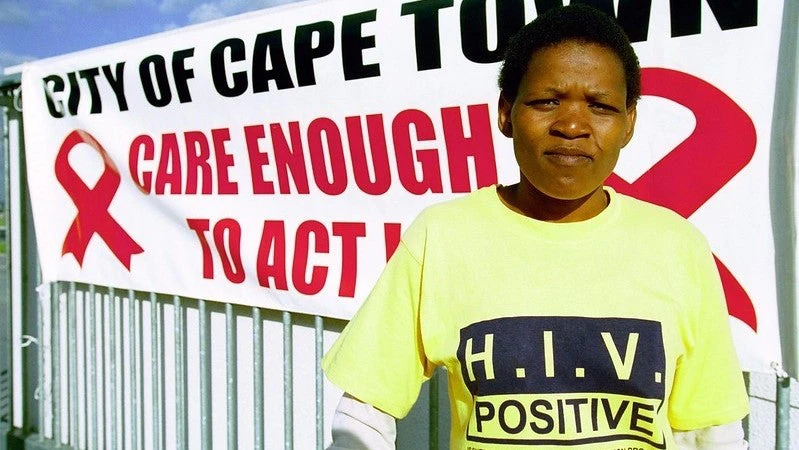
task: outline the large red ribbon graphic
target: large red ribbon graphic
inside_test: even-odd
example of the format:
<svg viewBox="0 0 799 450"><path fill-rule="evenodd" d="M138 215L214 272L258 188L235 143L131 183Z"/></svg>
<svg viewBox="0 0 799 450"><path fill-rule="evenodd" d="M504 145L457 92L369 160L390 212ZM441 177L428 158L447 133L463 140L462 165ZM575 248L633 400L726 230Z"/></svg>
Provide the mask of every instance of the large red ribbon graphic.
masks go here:
<svg viewBox="0 0 799 450"><path fill-rule="evenodd" d="M661 68L647 68L642 70L642 94L666 98L686 107L694 113L696 120L696 127L690 136L653 166L643 175L633 183L629 183L613 173L606 182L618 191L667 207L687 218L691 215L726 184L730 179L749 163L755 151L756 133L752 120L737 104L719 89L703 80L682 72ZM715 256L716 263L722 281L730 315L739 319L757 332L757 320L755 310L750 297L723 263Z"/></svg>
<svg viewBox="0 0 799 450"><path fill-rule="evenodd" d="M106 151L93 136L82 130L74 130L66 137L59 150L55 163L55 175L74 203L78 211L65 237L62 249L62 256L72 252L81 267L90 240L96 232L119 261L130 271L132 255L140 253L144 251L107 211L120 184L121 178L118 170ZM90 189L70 165L68 157L73 148L82 143L89 145L99 153L104 163L104 171L94 187Z"/></svg>

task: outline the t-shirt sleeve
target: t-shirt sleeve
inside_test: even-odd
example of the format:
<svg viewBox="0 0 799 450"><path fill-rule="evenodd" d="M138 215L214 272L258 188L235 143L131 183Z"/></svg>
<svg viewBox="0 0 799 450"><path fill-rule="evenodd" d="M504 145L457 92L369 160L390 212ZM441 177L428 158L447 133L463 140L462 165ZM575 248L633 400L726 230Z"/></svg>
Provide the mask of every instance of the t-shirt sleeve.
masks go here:
<svg viewBox="0 0 799 450"><path fill-rule="evenodd" d="M329 380L352 396L397 418L404 417L416 401L422 384L432 374L433 368L425 356L419 324L419 300L422 270L422 256L411 251L419 241L424 239L422 226L418 219L409 229L395 252L390 259L369 296L323 359L323 368Z"/></svg>
<svg viewBox="0 0 799 450"><path fill-rule="evenodd" d="M694 260L694 279L697 287L695 296L687 300L687 322L684 332L685 352L678 360L669 405L669 418L672 428L679 430L692 430L729 423L743 418L749 411L748 397L743 380L743 376L733 344L729 323L729 318L722 286L714 259L706 241L702 237L697 256Z"/></svg>

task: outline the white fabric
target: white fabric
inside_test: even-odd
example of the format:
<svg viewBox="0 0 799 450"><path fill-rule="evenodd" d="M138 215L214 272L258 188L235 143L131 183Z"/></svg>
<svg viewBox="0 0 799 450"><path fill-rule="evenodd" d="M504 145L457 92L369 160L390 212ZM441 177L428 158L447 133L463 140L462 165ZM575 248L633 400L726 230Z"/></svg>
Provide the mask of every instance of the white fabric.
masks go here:
<svg viewBox="0 0 799 450"><path fill-rule="evenodd" d="M685 431L674 430L674 438L678 446L678 450L744 450L748 448L748 443L744 439L744 434L742 425L740 421L736 421L727 424L709 427L697 430Z"/></svg>
<svg viewBox="0 0 799 450"><path fill-rule="evenodd" d="M328 450L395 450L396 430L396 420L388 414L345 394L340 401L336 410L332 424L332 431L333 441ZM674 430L674 436L678 450L748 450L748 444L744 437L743 427L740 420L723 425L709 427L697 430L684 431Z"/></svg>
<svg viewBox="0 0 799 450"><path fill-rule="evenodd" d="M346 394L341 399L336 410L332 424L332 435L333 441L328 450L395 450L396 430L396 421L393 417Z"/></svg>

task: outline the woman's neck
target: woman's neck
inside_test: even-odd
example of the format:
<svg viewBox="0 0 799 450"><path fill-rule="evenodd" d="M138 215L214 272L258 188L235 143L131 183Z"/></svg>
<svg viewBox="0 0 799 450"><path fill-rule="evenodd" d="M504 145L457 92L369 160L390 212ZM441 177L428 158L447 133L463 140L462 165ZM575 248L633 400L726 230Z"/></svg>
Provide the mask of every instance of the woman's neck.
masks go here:
<svg viewBox="0 0 799 450"><path fill-rule="evenodd" d="M608 195L601 186L586 196L576 199L559 199L548 196L537 189L529 183L523 181L514 185L498 187L498 193L501 199L506 206L518 213L537 220L561 223L584 221L596 216L610 204Z"/></svg>

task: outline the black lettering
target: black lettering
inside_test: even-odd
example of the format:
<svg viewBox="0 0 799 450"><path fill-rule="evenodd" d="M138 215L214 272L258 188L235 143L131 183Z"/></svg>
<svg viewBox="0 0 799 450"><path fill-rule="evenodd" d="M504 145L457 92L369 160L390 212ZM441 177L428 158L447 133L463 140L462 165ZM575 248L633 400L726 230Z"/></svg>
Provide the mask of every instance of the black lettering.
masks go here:
<svg viewBox="0 0 799 450"><path fill-rule="evenodd" d="M708 3L721 29L726 30L757 26L757 16L758 4L757 0L708 0Z"/></svg>
<svg viewBox="0 0 799 450"><path fill-rule="evenodd" d="M125 62L121 62L116 64L114 72L111 71L111 68L108 64L102 67L103 74L114 92L118 105L120 111L127 111L128 107L124 90L124 70Z"/></svg>
<svg viewBox="0 0 799 450"><path fill-rule="evenodd" d="M633 402L631 412L630 425L630 429L636 431L652 436L653 432L638 425L639 421L645 422L651 424L654 422L654 418L649 416L643 415L639 412L642 410L652 412L654 411L654 406L637 402Z"/></svg>
<svg viewBox="0 0 799 450"><path fill-rule="evenodd" d="M63 118L64 116L63 104L61 101L55 102L52 93L59 92L63 92L65 88L65 81L59 76L54 74L45 77L43 80L43 85L45 96L45 98L50 115L55 118Z"/></svg>
<svg viewBox="0 0 799 450"><path fill-rule="evenodd" d="M632 42L640 42L647 40L651 13L651 0L619 0L618 15L614 14L613 0L574 0L573 3L579 3L588 4L610 15L615 17ZM722 30L728 30L756 26L758 4L757 0L706 0L717 22ZM670 0L671 37L676 37L699 34L701 30L701 0ZM535 0L536 9L538 14L542 14L552 8L562 6L562 0Z"/></svg>
<svg viewBox="0 0 799 450"><path fill-rule="evenodd" d="M565 400L565 404L573 407L575 424L577 433L582 433L582 427L580 410L580 406L588 403L588 400L584 398L577 399L569 399Z"/></svg>
<svg viewBox="0 0 799 450"><path fill-rule="evenodd" d="M180 103L184 103L191 102L191 97L187 81L192 78L194 78L194 70L185 67L185 60L194 56L194 48L190 48L188 49L180 50L173 53L172 62L172 69L175 80L176 89Z"/></svg>
<svg viewBox="0 0 799 450"><path fill-rule="evenodd" d="M651 5L651 0L619 0L618 17L615 12L613 0L578 0L576 3L588 4L602 11L612 17L616 17L619 24L625 31L632 43L647 40L650 17Z"/></svg>
<svg viewBox="0 0 799 450"><path fill-rule="evenodd" d="M556 405L557 403L558 425L558 434L565 434L565 424L563 404L563 400L557 400Z"/></svg>
<svg viewBox="0 0 799 450"><path fill-rule="evenodd" d="M507 400L500 405L498 413L499 425L506 433L513 434L518 434L525 428L526 422L526 411L522 403L516 400ZM507 422L505 413L510 406L511 406L518 410L519 422L516 426L510 426Z"/></svg>
<svg viewBox="0 0 799 450"><path fill-rule="evenodd" d="M601 400L604 411L605 416L611 429L616 429L626 409L630 402L629 400L623 400L619 406L615 416L612 411L609 401L606 397Z"/></svg>
<svg viewBox="0 0 799 450"><path fill-rule="evenodd" d="M401 15L414 15L415 47L418 71L441 68L440 36L439 23L439 10L453 6L453 0L421 0L402 4L401 9Z"/></svg>
<svg viewBox="0 0 799 450"><path fill-rule="evenodd" d="M91 100L90 114L97 114L102 112L102 103L99 91L96 82L96 78L99 74L99 69L97 68L80 70L78 73L88 84Z"/></svg>
<svg viewBox="0 0 799 450"><path fill-rule="evenodd" d="M344 76L345 80L359 79L380 76L379 64L375 63L371 64L364 64L363 57L363 50L375 47L375 35L362 36L362 24L369 22L374 22L376 19L376 9L359 13L344 16L342 22L342 57Z"/></svg>
<svg viewBox="0 0 799 450"><path fill-rule="evenodd" d="M707 0L712 12L721 29L727 30L755 26L757 25L757 0ZM701 0L670 0L671 32L672 37L700 34L701 30Z"/></svg>
<svg viewBox="0 0 799 450"><path fill-rule="evenodd" d="M80 90L75 72L70 72L67 74L70 87L70 92L68 98L68 108L69 114L73 116L77 115L77 111L80 100Z"/></svg>
<svg viewBox="0 0 799 450"><path fill-rule="evenodd" d="M252 74L253 92L257 93L269 91L269 81L273 79L278 90L295 87L289 72L282 42L282 33L280 29L259 34L256 38L252 66ZM271 68L267 69L267 62Z"/></svg>
<svg viewBox="0 0 799 450"><path fill-rule="evenodd" d="M530 408L531 415L536 418L544 421L545 425L542 427L538 425L535 421L531 421L530 424L531 429L536 433L541 434L547 434L552 432L554 428L554 420L550 415L540 411L539 409L543 408L550 412L552 411L552 404L546 400L540 399L532 401Z"/></svg>
<svg viewBox="0 0 799 450"><path fill-rule="evenodd" d="M592 431L598 431L598 398L592 398L590 402L592 427Z"/></svg>
<svg viewBox="0 0 799 450"><path fill-rule="evenodd" d="M158 107L162 107L168 105L171 101L172 96L169 84L165 60L161 55L151 55L144 59L139 66L139 73L144 93L146 98L151 105ZM152 77L152 70L155 74L155 80L158 86L158 92L156 92Z"/></svg>
<svg viewBox="0 0 799 450"><path fill-rule="evenodd" d="M334 24L329 21L322 21L311 24L298 26L296 30L294 45L295 66L298 86L306 86L316 84L313 61L316 59L329 55L334 49ZM319 43L315 48L313 45L313 36L316 32L319 37Z"/></svg>
<svg viewBox="0 0 799 450"><path fill-rule="evenodd" d="M651 0L620 0L619 3L617 21L627 34L631 42L647 41L651 12Z"/></svg>
<svg viewBox="0 0 799 450"><path fill-rule="evenodd" d="M482 432L482 426L484 421L489 421L494 418L495 413L495 409L492 403L488 402L477 401L475 404L475 415L477 427L477 432Z"/></svg>
<svg viewBox="0 0 799 450"><path fill-rule="evenodd" d="M236 97L246 92L248 85L248 79L246 71L240 71L232 73L232 86L228 83L228 79L226 69L226 50L230 50L230 62L236 62L245 60L245 45L242 39L232 38L219 43L211 50L211 72L214 85L217 92L221 95L227 97Z"/></svg>
<svg viewBox="0 0 799 450"><path fill-rule="evenodd" d="M699 34L701 30L701 0L670 0L671 36L676 37L690 35Z"/></svg>
<svg viewBox="0 0 799 450"><path fill-rule="evenodd" d="M496 0L497 44L495 49L488 49L488 27L486 11L486 0L464 0L461 5L460 14L462 51L465 57L474 63L494 63L501 60L508 41L513 34L525 24L524 0Z"/></svg>

